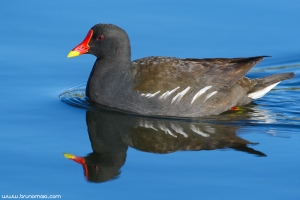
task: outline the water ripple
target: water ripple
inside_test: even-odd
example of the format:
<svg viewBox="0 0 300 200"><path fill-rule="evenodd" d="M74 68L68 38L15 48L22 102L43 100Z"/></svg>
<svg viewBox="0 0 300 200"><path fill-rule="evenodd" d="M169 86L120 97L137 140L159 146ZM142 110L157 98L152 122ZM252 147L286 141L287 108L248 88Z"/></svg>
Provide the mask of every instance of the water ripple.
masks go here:
<svg viewBox="0 0 300 200"><path fill-rule="evenodd" d="M88 99L85 94L85 85L81 84L83 83L78 84L79 83L70 85L66 88L65 87L65 91L59 94L58 97L61 101L69 105L79 108L85 109L89 109L91 108L90 103Z"/></svg>

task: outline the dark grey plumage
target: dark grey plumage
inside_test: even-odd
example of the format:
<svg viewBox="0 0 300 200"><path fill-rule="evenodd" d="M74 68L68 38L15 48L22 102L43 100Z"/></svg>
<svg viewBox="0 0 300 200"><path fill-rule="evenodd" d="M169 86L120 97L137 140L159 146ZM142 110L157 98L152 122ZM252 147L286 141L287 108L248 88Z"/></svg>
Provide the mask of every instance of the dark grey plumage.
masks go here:
<svg viewBox="0 0 300 200"><path fill-rule="evenodd" d="M263 78L255 79L249 79L243 76L266 56L261 56L246 58L234 58L196 59L192 58L182 59L170 57L162 57L158 56L142 58L131 62L131 52L129 38L124 30L114 25L108 24L98 24L92 27L93 34L89 43L89 48L88 53L98 56L89 78L86 89L86 94L91 100L100 104L143 115L175 116L186 117L196 117L208 115L217 115L233 107L248 104L254 99L262 96L278 83L283 80L294 77L294 73L279 74ZM99 36L104 36L100 41L98 40Z"/></svg>

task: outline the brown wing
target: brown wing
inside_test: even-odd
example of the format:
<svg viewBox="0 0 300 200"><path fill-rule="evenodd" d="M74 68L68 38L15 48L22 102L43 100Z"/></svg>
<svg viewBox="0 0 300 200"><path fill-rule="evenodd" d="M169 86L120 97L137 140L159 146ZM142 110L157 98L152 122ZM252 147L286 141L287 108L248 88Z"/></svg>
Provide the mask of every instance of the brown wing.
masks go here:
<svg viewBox="0 0 300 200"><path fill-rule="evenodd" d="M233 85L242 77L255 65L262 60L266 56L258 56L260 57L240 58L235 58L231 59L225 58L203 59L195 59L191 58L183 59L168 57L147 57L133 61L133 69L135 72L135 90L145 93L154 93L158 91L164 92L175 88L179 86L183 88L190 86L197 86L202 87L207 85L210 83L216 83L221 84L227 87L231 87Z"/></svg>

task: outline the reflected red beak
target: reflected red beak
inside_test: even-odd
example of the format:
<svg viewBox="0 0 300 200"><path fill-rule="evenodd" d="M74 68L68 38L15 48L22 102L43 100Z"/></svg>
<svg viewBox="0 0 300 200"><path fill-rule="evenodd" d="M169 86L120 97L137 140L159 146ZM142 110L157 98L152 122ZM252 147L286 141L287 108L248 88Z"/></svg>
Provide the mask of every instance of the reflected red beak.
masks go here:
<svg viewBox="0 0 300 200"><path fill-rule="evenodd" d="M76 156L72 154L66 153L63 154L65 158L72 160L82 165L84 170L84 174L86 178L87 180L88 178L88 170L87 166L85 162L85 159L82 157Z"/></svg>

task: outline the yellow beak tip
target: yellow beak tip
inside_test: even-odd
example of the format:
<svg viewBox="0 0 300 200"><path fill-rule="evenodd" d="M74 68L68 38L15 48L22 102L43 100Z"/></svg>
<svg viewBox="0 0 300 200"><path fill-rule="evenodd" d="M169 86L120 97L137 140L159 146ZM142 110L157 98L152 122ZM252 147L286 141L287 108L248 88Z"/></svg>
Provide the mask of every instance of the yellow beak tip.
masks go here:
<svg viewBox="0 0 300 200"><path fill-rule="evenodd" d="M70 52L67 57L69 58L79 56L80 54L80 52L76 51L70 51Z"/></svg>
<svg viewBox="0 0 300 200"><path fill-rule="evenodd" d="M74 159L76 156L72 154L66 153L63 154L65 158L70 159Z"/></svg>

